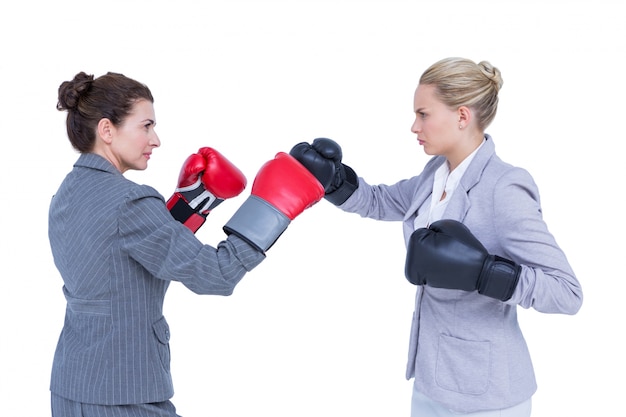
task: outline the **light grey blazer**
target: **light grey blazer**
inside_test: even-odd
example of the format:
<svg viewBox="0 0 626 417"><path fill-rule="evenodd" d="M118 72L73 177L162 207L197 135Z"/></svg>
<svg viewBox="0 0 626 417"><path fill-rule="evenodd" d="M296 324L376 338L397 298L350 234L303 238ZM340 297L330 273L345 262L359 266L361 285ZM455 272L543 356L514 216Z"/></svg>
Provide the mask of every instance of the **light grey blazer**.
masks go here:
<svg viewBox="0 0 626 417"><path fill-rule="evenodd" d="M174 396L170 369L169 328L162 311L164 298L170 281L179 281L195 293L229 296L244 274L262 261L265 256L235 236L230 236L215 248L201 243L190 230L172 218L161 195L151 187L137 184L127 179L105 159L95 154L82 154L52 199L49 214L49 239L54 260L63 280L63 289L67 302L65 321L54 356L51 380L51 391L65 398L80 402L109 405L161 402Z"/></svg>
<svg viewBox="0 0 626 417"><path fill-rule="evenodd" d="M511 299L503 302L472 292L418 286L410 339L406 378L415 378L416 387L425 395L451 409L461 412L506 408L527 400L537 389L531 358L517 320L517 305L546 313L576 314L582 303L582 289L568 261L543 221L538 189L528 172L503 162L496 154L493 139L486 134L486 143L480 148L464 174L442 217L463 222L491 253L510 259L522 265L519 283ZM414 229L414 222L419 209L432 193L434 173L446 159L438 155L429 161L420 175L391 185L369 185L361 177L359 188L340 208L373 219L403 222L405 244Z"/></svg>

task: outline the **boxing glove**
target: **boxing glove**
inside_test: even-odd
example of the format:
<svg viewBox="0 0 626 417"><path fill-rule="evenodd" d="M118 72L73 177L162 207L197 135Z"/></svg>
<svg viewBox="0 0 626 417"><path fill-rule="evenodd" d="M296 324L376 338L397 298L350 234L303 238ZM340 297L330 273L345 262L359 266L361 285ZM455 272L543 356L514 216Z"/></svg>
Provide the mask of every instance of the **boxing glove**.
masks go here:
<svg viewBox="0 0 626 417"><path fill-rule="evenodd" d="M293 219L323 198L324 194L324 189L317 179L305 168L292 157L285 153L279 151L274 158L262 166L254 180L250 196L235 213L223 228L226 234L234 234L245 240L260 251L265 252L271 247L285 230Z"/></svg>
<svg viewBox="0 0 626 417"><path fill-rule="evenodd" d="M445 219L434 222L427 228L416 229L409 238L405 270L405 275L410 282L416 285L426 285L439 288L456 289L467 291L476 291L483 295L503 301L510 299L517 285L521 271L521 266L512 261L496 255L490 255L486 249L464 224L453 220Z"/></svg>
<svg viewBox="0 0 626 417"><path fill-rule="evenodd" d="M311 144L304 142L299 143L291 149L290 154L309 170L318 180L324 187L326 199L336 205L341 205L347 200L358 187L358 178L354 170L348 166L342 163L342 148L334 141L327 138L317 138Z"/></svg>
<svg viewBox="0 0 626 417"><path fill-rule="evenodd" d="M226 199L239 195L245 187L247 182L243 173L218 151L209 147L202 147L198 152L189 156L184 163L180 171L177 188L171 198L167 201L166 206L174 218L182 223L195 233L204 223L209 213L218 205Z"/></svg>

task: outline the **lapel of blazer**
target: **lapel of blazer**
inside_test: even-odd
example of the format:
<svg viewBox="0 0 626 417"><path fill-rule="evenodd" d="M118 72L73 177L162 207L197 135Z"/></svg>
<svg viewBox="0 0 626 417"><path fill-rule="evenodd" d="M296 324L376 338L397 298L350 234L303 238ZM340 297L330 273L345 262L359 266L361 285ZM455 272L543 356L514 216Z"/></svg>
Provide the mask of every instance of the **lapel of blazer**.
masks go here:
<svg viewBox="0 0 626 417"><path fill-rule="evenodd" d="M407 221L410 217L414 215L424 202L432 193L432 187L435 173L440 166L446 161L444 157L440 156L432 157L424 168L416 185L416 189L412 199L411 204L404 217L404 221Z"/></svg>
<svg viewBox="0 0 626 417"><path fill-rule="evenodd" d="M495 153L495 145L490 135L485 134L486 141L477 153L461 179L457 188L445 211L444 216L448 218L462 222L471 205L468 195L469 191L478 183L486 165L491 158ZM445 158L441 156L435 156L428 162L420 176L412 202L404 217L404 222L409 219L432 193L432 187L436 170L445 162Z"/></svg>
<svg viewBox="0 0 626 417"><path fill-rule="evenodd" d="M485 134L486 141L476 154L474 158L463 175L444 213L444 217L462 222L471 206L469 195L470 190L478 183L487 164L495 152L495 146L492 139L489 135Z"/></svg>

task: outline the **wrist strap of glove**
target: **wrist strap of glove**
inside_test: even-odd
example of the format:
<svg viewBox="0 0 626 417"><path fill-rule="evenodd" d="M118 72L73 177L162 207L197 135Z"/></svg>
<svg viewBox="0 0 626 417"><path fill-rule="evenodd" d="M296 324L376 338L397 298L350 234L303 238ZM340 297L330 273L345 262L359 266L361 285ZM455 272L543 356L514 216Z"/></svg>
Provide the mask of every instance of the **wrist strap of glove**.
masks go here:
<svg viewBox="0 0 626 417"><path fill-rule="evenodd" d="M194 233L201 227L206 220L206 216L199 214L195 209L191 208L187 202L181 194L177 192L167 201L166 205L174 219L185 225L187 227Z"/></svg>
<svg viewBox="0 0 626 417"><path fill-rule="evenodd" d="M280 236L287 228L290 223L290 219L266 201L252 194L239 208L223 228L224 232L229 235L234 234L241 238L260 251L265 252L275 243Z"/></svg>
<svg viewBox="0 0 626 417"><path fill-rule="evenodd" d="M507 301L511 298L519 280L521 270L521 266L512 261L496 255L489 255L485 261L478 283L478 292L483 295L503 301Z"/></svg>
<svg viewBox="0 0 626 417"><path fill-rule="evenodd" d="M334 204L338 206L344 203L354 192L358 187L358 178L354 170L350 167L344 164L342 164L345 172L345 176L340 186L335 190L325 195L325 199Z"/></svg>

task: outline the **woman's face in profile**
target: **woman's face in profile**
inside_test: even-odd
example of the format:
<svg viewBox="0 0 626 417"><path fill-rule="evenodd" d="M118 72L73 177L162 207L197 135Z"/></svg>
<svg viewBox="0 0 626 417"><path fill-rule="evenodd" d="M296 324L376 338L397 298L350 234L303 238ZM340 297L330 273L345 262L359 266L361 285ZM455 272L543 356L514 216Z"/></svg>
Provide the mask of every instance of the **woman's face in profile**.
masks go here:
<svg viewBox="0 0 626 417"><path fill-rule="evenodd" d="M458 114L439 100L435 93L436 87L432 85L424 85L420 84L415 91L414 100L414 104L415 120L410 130L417 135L418 143L423 146L425 153L431 155L445 155L451 152L459 140L458 130Z"/></svg>
<svg viewBox="0 0 626 417"><path fill-rule="evenodd" d="M122 173L128 170L145 170L153 150L160 145L160 141L155 131L156 119L153 105L150 101L141 99L136 102L131 112L121 125L111 127L111 140L110 145L113 161L111 161Z"/></svg>

